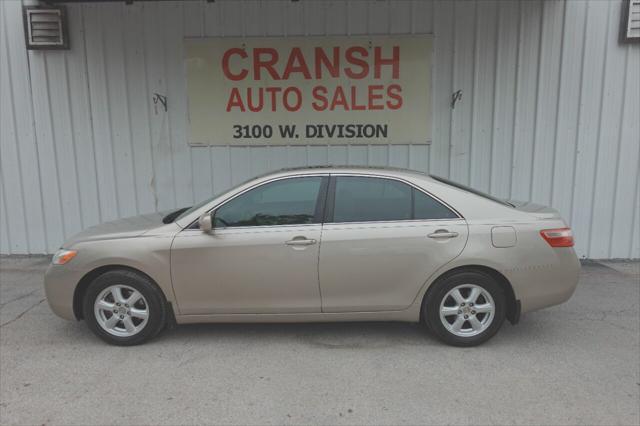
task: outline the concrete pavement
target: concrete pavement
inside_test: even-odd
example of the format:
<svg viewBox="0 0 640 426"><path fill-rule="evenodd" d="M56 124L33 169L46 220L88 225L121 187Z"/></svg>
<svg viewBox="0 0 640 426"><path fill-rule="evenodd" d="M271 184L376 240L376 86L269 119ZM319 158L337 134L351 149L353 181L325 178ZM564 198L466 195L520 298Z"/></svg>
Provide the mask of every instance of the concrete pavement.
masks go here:
<svg viewBox="0 0 640 426"><path fill-rule="evenodd" d="M147 345L128 348L108 346L91 334L83 322L69 322L53 316L44 298L41 278L49 258L5 258L0 258L0 424L22 424L310 424L613 424L636 425L640 423L640 263L589 263L584 266L576 295L566 304L525 315L517 326L506 324L494 339L479 348L460 349L443 345L417 325L373 323L328 324L211 325L182 326L165 332Z"/></svg>

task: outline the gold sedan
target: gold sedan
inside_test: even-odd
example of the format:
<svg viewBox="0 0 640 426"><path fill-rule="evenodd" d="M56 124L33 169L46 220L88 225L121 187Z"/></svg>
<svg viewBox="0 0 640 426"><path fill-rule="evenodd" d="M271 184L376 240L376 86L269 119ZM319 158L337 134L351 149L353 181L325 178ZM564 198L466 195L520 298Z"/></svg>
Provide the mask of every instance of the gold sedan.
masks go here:
<svg viewBox="0 0 640 426"><path fill-rule="evenodd" d="M506 319L515 324L522 313L564 302L575 292L580 265L573 248L573 235L556 210L544 206L500 200L450 181L412 171L383 168L325 167L285 170L259 177L192 207L163 215L155 214L123 219L89 228L68 240L54 257L45 277L46 296L53 311L64 319L84 319L95 334L111 344L134 345L156 336L167 324L230 322L386 321L423 322L439 338L452 345L469 346L484 342L494 335Z"/></svg>

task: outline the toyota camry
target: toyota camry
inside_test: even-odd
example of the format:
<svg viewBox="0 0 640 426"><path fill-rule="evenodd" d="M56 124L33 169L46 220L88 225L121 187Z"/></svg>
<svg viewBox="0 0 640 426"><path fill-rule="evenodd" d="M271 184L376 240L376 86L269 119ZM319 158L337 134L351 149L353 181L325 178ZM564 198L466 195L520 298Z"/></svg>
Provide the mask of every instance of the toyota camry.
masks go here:
<svg viewBox="0 0 640 426"><path fill-rule="evenodd" d="M445 179L407 170L385 168L321 167L285 170L258 177L196 205L165 214L150 214L97 225L70 238L54 256L45 276L45 289L50 308L58 315L69 320L84 320L95 334L111 344L134 345L154 337L168 325L194 323L257 322L396 321L423 323L436 337L451 345L472 346L490 339L506 320L515 325L523 313L561 303L569 299L576 287L580 265L573 248L573 233L555 209L534 204L502 200Z"/></svg>

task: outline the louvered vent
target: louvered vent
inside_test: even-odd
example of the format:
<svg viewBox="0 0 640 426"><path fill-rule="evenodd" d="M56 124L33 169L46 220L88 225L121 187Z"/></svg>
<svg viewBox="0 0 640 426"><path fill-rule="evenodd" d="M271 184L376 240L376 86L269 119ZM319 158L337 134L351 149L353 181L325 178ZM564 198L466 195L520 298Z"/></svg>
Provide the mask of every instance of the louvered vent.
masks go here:
<svg viewBox="0 0 640 426"><path fill-rule="evenodd" d="M67 36L66 25L65 12L63 7L54 7L24 6L23 11L27 49L68 49L69 44Z"/></svg>
<svg viewBox="0 0 640 426"><path fill-rule="evenodd" d="M623 3L623 8L620 38L622 42L640 42L640 0L628 0Z"/></svg>

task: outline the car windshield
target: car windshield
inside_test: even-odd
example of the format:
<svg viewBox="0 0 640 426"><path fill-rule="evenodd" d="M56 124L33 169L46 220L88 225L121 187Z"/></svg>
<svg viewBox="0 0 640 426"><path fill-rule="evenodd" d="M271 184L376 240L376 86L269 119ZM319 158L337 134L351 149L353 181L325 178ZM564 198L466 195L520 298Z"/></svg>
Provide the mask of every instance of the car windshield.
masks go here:
<svg viewBox="0 0 640 426"><path fill-rule="evenodd" d="M439 176L434 175L430 175L430 177L440 182L474 194L509 207L516 207L507 201L493 196L483 192L467 186L447 179Z"/></svg>
<svg viewBox="0 0 640 426"><path fill-rule="evenodd" d="M248 179L234 186L223 191L217 193L211 197L207 199L188 208L181 209L180 211L172 221L178 220L188 215L204 206L225 193L231 191L244 185L253 180L268 174L264 174L257 177Z"/></svg>
<svg viewBox="0 0 640 426"><path fill-rule="evenodd" d="M177 211L178 212L177 216L173 218L172 222L180 219L186 216L199 209L221 195L223 194L220 192L207 199L204 200L190 207L181 209ZM175 212L171 214L177 213Z"/></svg>

